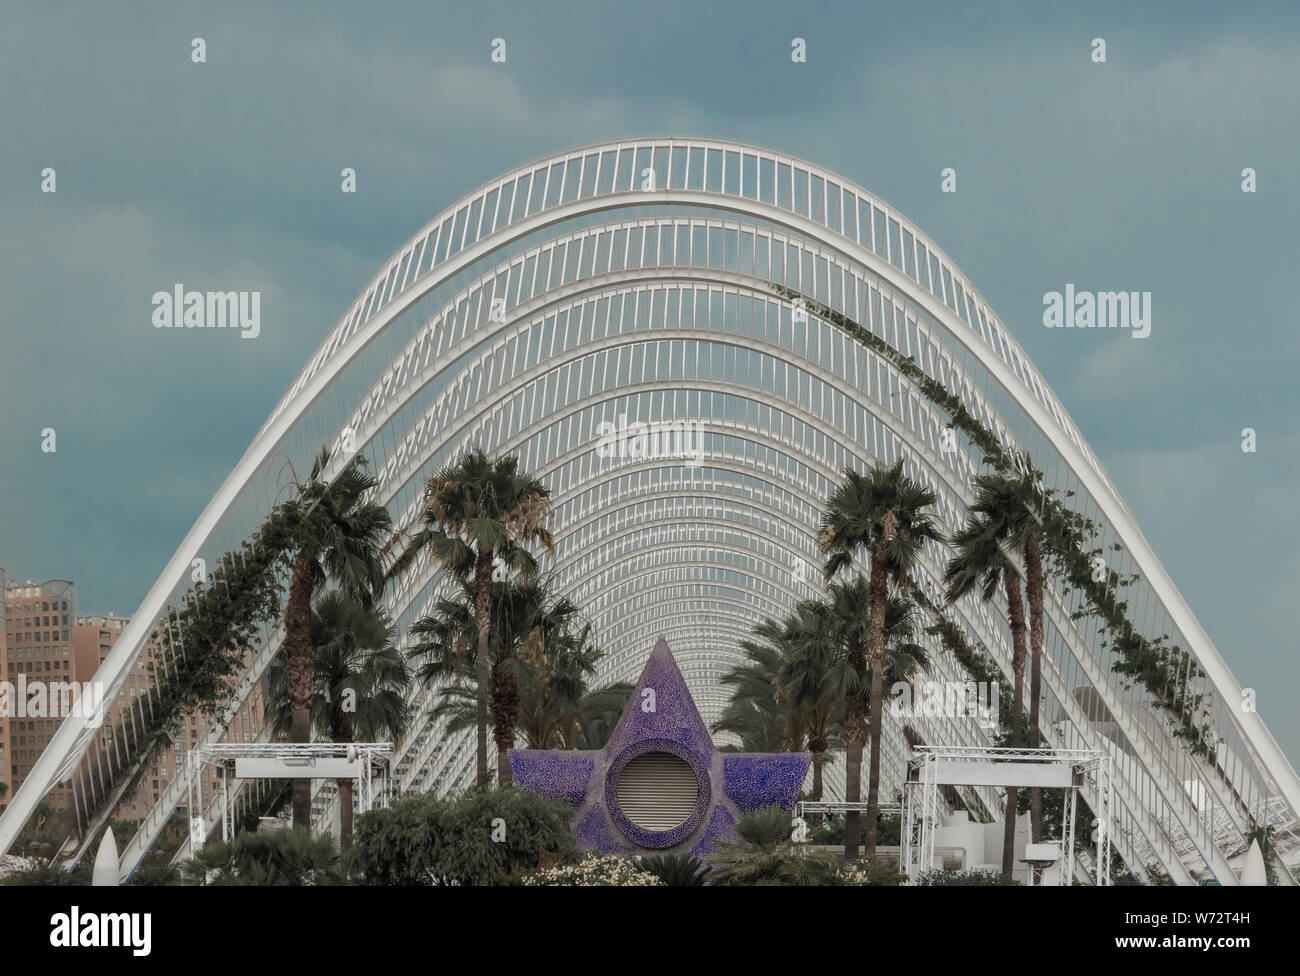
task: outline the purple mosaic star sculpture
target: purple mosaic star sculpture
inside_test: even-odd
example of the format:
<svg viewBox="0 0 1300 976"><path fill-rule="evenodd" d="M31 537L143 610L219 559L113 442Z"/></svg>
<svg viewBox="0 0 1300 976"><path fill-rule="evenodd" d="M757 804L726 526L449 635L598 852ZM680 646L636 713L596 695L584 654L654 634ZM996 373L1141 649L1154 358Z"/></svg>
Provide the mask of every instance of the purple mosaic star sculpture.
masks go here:
<svg viewBox="0 0 1300 976"><path fill-rule="evenodd" d="M580 751L510 750L509 759L517 785L576 806L575 829L579 849L609 853L687 852L698 856L709 852L716 840L733 840L736 821L747 811L774 804L792 811L812 759L807 753L726 753L717 751L667 643L661 638L653 649L631 699L604 749ZM698 791L696 806L682 823L668 829L649 829L632 822L619 806L617 784L627 763L647 753L667 753L683 761L695 775Z"/></svg>

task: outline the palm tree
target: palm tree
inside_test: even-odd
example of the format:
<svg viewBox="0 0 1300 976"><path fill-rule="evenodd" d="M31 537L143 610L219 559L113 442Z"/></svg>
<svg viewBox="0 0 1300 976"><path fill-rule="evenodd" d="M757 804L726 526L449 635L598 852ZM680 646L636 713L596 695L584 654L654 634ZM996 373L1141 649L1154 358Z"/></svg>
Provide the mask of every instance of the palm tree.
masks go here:
<svg viewBox="0 0 1300 976"><path fill-rule="evenodd" d="M950 605L980 586L980 596L986 603L995 599L999 586L1005 591L1013 648L1012 666L1014 682L1010 746L1019 746L1026 653L1024 602L1021 593L1019 576L1002 547L1002 526L983 513L968 514L967 523L952 540L954 553L945 571L944 579L947 599ZM1018 803L1018 791L1009 787L1005 814L1002 865L1002 873L1009 878L1013 868L1015 820Z"/></svg>
<svg viewBox="0 0 1300 976"><path fill-rule="evenodd" d="M408 542L390 572L393 576L406 570L420 553L427 550L449 573L471 580L475 593L477 725L477 784L484 787L489 781L487 742L490 686L490 632L493 566L498 561L511 572L527 577L537 574L537 563L523 546L537 541L550 551L554 544L545 524L551 514L548 489L537 479L518 470L518 459L510 456L493 459L476 448L433 475L426 484L423 526ZM508 784L511 779L508 761L500 771L502 784Z"/></svg>
<svg viewBox="0 0 1300 976"><path fill-rule="evenodd" d="M346 883L339 864L339 853L329 835L313 835L307 831L292 829L272 833L240 832L230 841L211 841L195 852L193 858L180 862L179 873L182 884L204 886L320 886Z"/></svg>
<svg viewBox="0 0 1300 976"><path fill-rule="evenodd" d="M290 739L297 744L311 741L312 655L311 632L313 595L328 581L369 609L383 590L382 552L391 519L385 507L364 499L377 482L366 471L367 460L361 456L351 459L330 483L322 480L330 455L325 449L316 457L308 480L300 486L292 510L294 549L285 624L287 687L292 716ZM304 778L293 780L292 805L294 826L310 829L311 781Z"/></svg>
<svg viewBox="0 0 1300 976"><path fill-rule="evenodd" d="M801 699L816 700L835 708L834 721L841 725L844 702L871 686L871 664L867 662L865 674L856 664L867 660L863 651L871 630L869 581L860 574L851 580L830 585L827 600L802 603L797 616L805 623L792 637L798 650L787 665L784 676ZM912 680L917 674L928 674L933 669L926 650L914 642L917 627L913 605L905 598L893 595L887 599L885 613L885 659L881 684ZM861 768L861 742L857 747L857 769Z"/></svg>
<svg viewBox="0 0 1300 976"><path fill-rule="evenodd" d="M751 631L758 640L742 640L739 648L746 654L744 663L734 666L721 677L721 683L731 688L731 696L719 720L712 728L713 732L730 732L740 738L744 750L752 752L798 751L804 744L804 718L800 713L794 697L782 686L781 672L792 647L784 640L786 625L767 618Z"/></svg>
<svg viewBox="0 0 1300 976"><path fill-rule="evenodd" d="M507 752L515 743L521 707L520 681L532 678L529 661L544 658L548 649L559 652L569 642L568 629L575 624L579 609L569 598L553 596L547 580L511 578L490 581L488 662L490 709L497 755L498 782L510 786L512 778ZM472 581L462 578L457 589L436 603L433 614L414 623L410 631L418 639L410 654L424 661L417 675L423 682L434 683L453 677L457 683L442 690L442 702L435 714L455 718L448 731L465 729L464 702L473 699L476 726L479 680L463 686L469 649L473 648L473 672L478 673L477 589ZM518 657L521 650L527 651L526 660Z"/></svg>
<svg viewBox="0 0 1300 976"><path fill-rule="evenodd" d="M710 885L735 886L818 886L833 883L842 864L837 859L824 853L797 849L791 838L792 814L776 805L750 811L741 816L735 827L738 842L716 841L705 862L709 869L707 880Z"/></svg>
<svg viewBox="0 0 1300 976"><path fill-rule="evenodd" d="M631 683L619 682L592 690L591 685L604 654L594 643L590 623L575 626L564 603L557 604L558 611L542 615L542 627L534 628L524 646L526 653L512 662L512 674L520 690L519 731L530 749L590 749L603 747L626 706L634 687Z"/></svg>
<svg viewBox="0 0 1300 976"><path fill-rule="evenodd" d="M1014 479L1003 473L979 475L974 482L975 498L970 510L989 519L992 531L1006 551L1019 553L1024 561L1028 616L1030 671L1028 746L1036 748L1040 743L1039 717L1041 693L1041 667L1043 643L1044 586L1042 525L1031 508L1029 498L1041 497L1040 473L1029 467L1033 474ZM1030 793L1031 838L1036 843L1042 840L1041 790L1035 786Z"/></svg>
<svg viewBox="0 0 1300 976"><path fill-rule="evenodd" d="M827 669L820 665L817 652L828 639L826 605L811 600L802 602L780 622L767 619L753 629L754 639L740 642L749 662L731 671L722 681L733 686L732 697L717 728L737 733L747 751L797 750L806 747L812 756L813 780L810 800L822 799L824 762L828 752L837 745L842 718L842 700L829 685Z"/></svg>
<svg viewBox="0 0 1300 976"><path fill-rule="evenodd" d="M518 732L529 749L598 749L604 746L627 705L634 687L631 683L619 682L591 691L588 680L596 674L596 664L604 654L590 645L588 629L584 627L578 637L566 640L541 659L516 659L515 664L519 693ZM446 719L446 732L452 733L475 727L477 693L471 679L467 684L451 684L442 688L440 700L431 714ZM443 667L436 674L446 673Z"/></svg>
<svg viewBox="0 0 1300 976"><path fill-rule="evenodd" d="M581 679L574 669L588 663L593 668L601 653L590 645L591 627L582 625L580 610L574 600L556 593L551 578L526 578L507 581L500 591L501 607L500 635L492 670L494 719L500 784L510 786L512 779L507 753L514 746L521 702L520 683L537 685L529 689L535 703L544 708L558 696L560 701L575 690L572 686L554 690L549 686L554 679L571 682ZM561 667L555 670L550 667L552 656L558 657ZM588 652L585 658L575 642L585 645Z"/></svg>
<svg viewBox="0 0 1300 976"><path fill-rule="evenodd" d="M442 685L440 702L432 712L433 718L447 718L446 733L456 733L471 728L484 730L479 714L478 673L478 627L476 617L476 590L474 582L466 576L456 580L451 591L437 600L429 614L415 621L408 631L413 642L408 652L409 659L419 662L414 679L427 686ZM498 594L501 583L493 583L489 617L490 643L494 646L499 643L500 600Z"/></svg>
<svg viewBox="0 0 1300 976"><path fill-rule="evenodd" d="M410 670L394 643L396 630L382 613L365 609L359 601L332 590L318 599L312 619L313 671L312 723L316 731L336 743L383 741L404 735L412 714L405 694L412 678ZM277 658L268 670L267 697L271 727L280 736L291 730L292 718L283 659ZM353 780L343 777L337 781L340 807L340 843L344 848L351 844L353 815Z"/></svg>
<svg viewBox="0 0 1300 976"><path fill-rule="evenodd" d="M572 748L586 750L603 749L608 742L620 718L630 702L635 686L628 682L616 682L586 693L580 698L578 721L574 734Z"/></svg>
<svg viewBox="0 0 1300 976"><path fill-rule="evenodd" d="M857 802L860 796L860 754L865 714L870 716L870 750L865 848L868 859L875 856L878 814L882 684L885 668L885 623L889 581L904 583L926 540L941 541L943 536L927 509L937 501L933 492L905 476L901 457L892 467L876 466L864 475L846 468L843 479L829 497L818 544L828 558L823 571L828 581L865 551L869 559L870 628L866 645L866 661L858 649L846 663L860 675L870 662L869 704L865 708L860 687L845 698L845 740L849 763L846 779L846 802ZM860 820L855 810L846 816L846 857L857 858Z"/></svg>
<svg viewBox="0 0 1300 976"><path fill-rule="evenodd" d="M544 710L532 711L530 697L526 692L521 695L521 719L519 731L529 749L591 750L604 748L635 687L629 682L617 682L592 691L584 691L576 703L551 702ZM475 690L472 681L465 685L455 685L442 688L440 700L431 713L434 718L446 718L445 730L450 734L474 727L477 713Z"/></svg>

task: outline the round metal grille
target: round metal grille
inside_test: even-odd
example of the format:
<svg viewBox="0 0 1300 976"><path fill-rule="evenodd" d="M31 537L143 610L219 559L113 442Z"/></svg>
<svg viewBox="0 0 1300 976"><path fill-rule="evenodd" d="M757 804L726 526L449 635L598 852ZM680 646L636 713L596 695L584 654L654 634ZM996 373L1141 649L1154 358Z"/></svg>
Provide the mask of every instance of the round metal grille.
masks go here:
<svg viewBox="0 0 1300 976"><path fill-rule="evenodd" d="M665 752L651 752L636 757L628 762L620 774L617 784L618 803L625 817L635 825L647 830L664 831L679 826L692 814L699 797L699 786L694 772L684 760Z"/></svg>

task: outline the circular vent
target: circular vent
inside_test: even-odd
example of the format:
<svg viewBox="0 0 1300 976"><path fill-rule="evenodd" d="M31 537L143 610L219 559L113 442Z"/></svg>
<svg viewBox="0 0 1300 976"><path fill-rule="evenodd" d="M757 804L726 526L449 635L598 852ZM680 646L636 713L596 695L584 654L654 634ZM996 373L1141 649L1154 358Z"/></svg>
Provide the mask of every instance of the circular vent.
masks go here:
<svg viewBox="0 0 1300 976"><path fill-rule="evenodd" d="M624 816L636 826L653 831L666 831L681 825L690 817L699 799L699 786L694 772L684 760L666 752L649 752L629 760L620 774L617 784L618 803Z"/></svg>

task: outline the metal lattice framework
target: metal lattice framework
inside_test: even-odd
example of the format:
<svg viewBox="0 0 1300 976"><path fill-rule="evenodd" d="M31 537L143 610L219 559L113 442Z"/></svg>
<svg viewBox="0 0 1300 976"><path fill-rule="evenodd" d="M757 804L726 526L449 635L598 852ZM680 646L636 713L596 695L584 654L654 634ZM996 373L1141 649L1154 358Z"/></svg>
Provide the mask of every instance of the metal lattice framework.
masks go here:
<svg viewBox="0 0 1300 976"><path fill-rule="evenodd" d="M1120 545L1112 570L1141 577L1126 595L1138 630L1188 649L1202 672L1180 676L1207 703L1205 720L1221 745L1211 761L1192 754L1145 690L1120 680L1095 618L1072 619L1080 597L1048 591L1043 686L1048 746L1104 752L1114 761L1113 838L1123 859L1141 878L1150 864L1182 883L1207 876L1234 883L1230 861L1261 810L1290 830L1300 810L1300 781L1257 714L1240 710L1241 688L1172 583L1082 436L1004 325L941 249L886 203L835 174L779 153L730 142L661 138L587 146L537 161L494 180L440 214L397 250L337 323L178 548L100 670L112 696L141 653L155 622L185 598L191 560L237 548L287 490L288 462L301 471L324 442L338 471L349 445L368 456L380 482L375 494L402 527L417 518L424 479L469 444L516 455L552 489L557 550L548 568L589 613L607 653L603 680L634 679L657 635L669 640L707 722L716 719L726 697L717 679L739 659L738 640L763 616L778 616L815 590L819 509L843 469L903 458L908 475L933 487L946 528L961 524L979 462L963 447L944 450L946 419L882 358L783 298L787 288L841 312L912 359L1008 445L1029 451L1047 481L1100 526L1099 545ZM65 722L0 821L0 850L51 784L71 778L85 829L102 820L131 753L129 728L109 748L89 730ZM470 735L448 736L429 716L432 693L416 692L419 720L394 757L397 786L445 791L464 784L472 766ZM689 458L657 452L602 456L601 430L687 424L694 438ZM970 599L954 608L955 619L1009 673L1010 636L999 608ZM423 561L391 590L388 607L403 631L431 605L443 580ZM911 719L924 741L987 746L987 735L973 720ZM885 727L884 796L902 790L908 746L897 719ZM138 859L185 795L173 780L123 856ZM232 707L238 707L280 645L279 629L267 627ZM936 599L946 553L935 545L923 553L917 582ZM934 645L941 679L963 680L959 666ZM842 789L843 769L831 766L826 780L832 796ZM225 731L220 719L209 728L209 743Z"/></svg>
<svg viewBox="0 0 1300 976"><path fill-rule="evenodd" d="M309 772L317 759L356 759L357 806L362 813L373 809L376 804L383 805L389 793L393 746L389 743L211 743L194 748L186 754L186 783L189 810L204 810L201 774L204 765L214 765L222 773L219 794L221 833L223 842L232 839L233 795L245 782L233 776L238 760L265 759L300 765L303 773ZM191 851L201 847L214 824L201 815L191 818L189 841L184 850ZM123 882L130 875L124 865Z"/></svg>
<svg viewBox="0 0 1300 976"><path fill-rule="evenodd" d="M942 747L916 746L908 764L909 772L902 812L900 869L911 877L932 868L936 851L936 831L939 825L939 787L952 780L944 775L945 770L979 769L994 782L1008 782L997 775L997 764L1022 773L1049 772L1054 767L1063 767L1071 772L1062 808L1061 867L1058 884L1068 885L1074 882L1076 863L1075 839L1078 795L1086 788L1095 799L1093 808L1096 857L1093 876L1097 886L1110 886L1111 842L1110 826L1113 801L1110 755L1093 750L1026 748ZM1050 776L1030 783L1049 785Z"/></svg>

